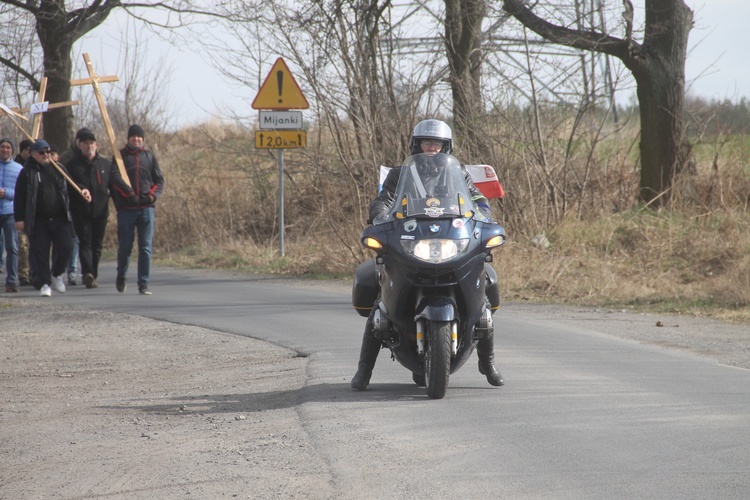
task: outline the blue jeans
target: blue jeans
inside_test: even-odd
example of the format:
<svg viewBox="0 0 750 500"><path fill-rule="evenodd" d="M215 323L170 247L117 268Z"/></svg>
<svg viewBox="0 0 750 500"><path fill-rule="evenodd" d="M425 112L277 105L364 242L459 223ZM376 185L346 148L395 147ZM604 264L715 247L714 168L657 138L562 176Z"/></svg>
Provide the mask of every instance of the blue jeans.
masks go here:
<svg viewBox="0 0 750 500"><path fill-rule="evenodd" d="M67 267L67 273L76 275L78 271L78 265L77 267L78 262L79 250L79 241L76 235L73 238L73 249Z"/></svg>
<svg viewBox="0 0 750 500"><path fill-rule="evenodd" d="M133 210L122 209L117 212L118 234L117 277L126 277L129 265L129 259L132 251L136 230L138 235L138 263L137 282L139 287L149 285L153 236L154 230L154 207Z"/></svg>
<svg viewBox="0 0 750 500"><path fill-rule="evenodd" d="M13 214L7 215L0 215L0 228L2 229L3 243L6 255L5 261L6 271L6 285L17 285L18 251L18 239L17 232L14 227L15 221Z"/></svg>

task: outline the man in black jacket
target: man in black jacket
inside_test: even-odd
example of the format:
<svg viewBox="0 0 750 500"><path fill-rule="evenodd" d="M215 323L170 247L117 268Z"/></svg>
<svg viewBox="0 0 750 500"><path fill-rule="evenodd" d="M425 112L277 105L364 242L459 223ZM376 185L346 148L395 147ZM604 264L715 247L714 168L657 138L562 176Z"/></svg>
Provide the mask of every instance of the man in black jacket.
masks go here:
<svg viewBox="0 0 750 500"><path fill-rule="evenodd" d="M132 189L131 193L123 190L117 183L113 183L112 196L117 211L118 233L117 276L116 287L119 293L126 292L126 277L136 232L138 236L138 259L137 282L140 295L151 295L149 288L155 209L155 205L164 188L164 179L154 152L144 149L144 129L138 125L131 125L128 130L128 140L125 148L120 151ZM115 166L112 173L114 179L120 177L119 169Z"/></svg>
<svg viewBox="0 0 750 500"><path fill-rule="evenodd" d="M34 271L34 285L43 297L51 296L52 289L63 294L65 289L63 278L72 249L72 219L69 206L69 197L65 178L52 164L50 157L50 146L45 140L37 140L31 146L30 155L16 182L14 205L15 228L29 235L31 267ZM90 202L89 192L85 190L80 194ZM52 267L50 268L50 249L54 249Z"/></svg>
<svg viewBox="0 0 750 500"><path fill-rule="evenodd" d="M81 272L86 288L97 288L98 268L109 215L108 203L110 181L115 182L111 176L112 162L99 155L96 138L92 131L87 128L81 128L76 134L73 156L66 166L70 176L79 188L88 190L91 195L91 203L87 202L73 193L74 188L69 185L70 206L73 219L73 224L79 243L79 257L81 264ZM118 177L119 187L127 193L128 186Z"/></svg>

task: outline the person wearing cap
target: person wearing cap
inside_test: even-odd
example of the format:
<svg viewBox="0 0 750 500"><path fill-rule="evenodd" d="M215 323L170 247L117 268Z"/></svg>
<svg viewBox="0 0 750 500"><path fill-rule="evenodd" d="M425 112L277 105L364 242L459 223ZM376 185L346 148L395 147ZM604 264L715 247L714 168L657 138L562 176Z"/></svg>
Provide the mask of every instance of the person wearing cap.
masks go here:
<svg viewBox="0 0 750 500"><path fill-rule="evenodd" d="M15 197L15 187L17 179L23 167L12 159L15 147L13 140L9 138L1 138L0 143L0 227L5 256L6 284L5 290L8 294L17 292L18 253L18 238L15 225L13 201Z"/></svg>
<svg viewBox="0 0 750 500"><path fill-rule="evenodd" d="M133 192L124 191L116 182L120 177L119 169L113 165L112 177L115 182L111 183L112 196L117 211L118 235L117 268L116 289L121 293L125 292L127 287L127 274L136 232L138 236L138 258L137 283L140 295L151 295L149 288L154 224L155 204L164 189L164 179L155 154L144 148L145 133L140 125L131 125L128 130L127 145L120 151Z"/></svg>
<svg viewBox="0 0 750 500"><path fill-rule="evenodd" d="M65 178L58 169L65 171L63 166L54 166L50 158L50 146L46 141L39 139L32 144L29 157L17 179L15 189L14 206L15 226L16 230L25 232L29 237L31 267L34 271L34 285L43 297L51 297L53 289L60 293L66 292L63 277L72 248L72 217L70 212L68 191ZM87 199L91 199L87 189L80 194ZM52 249L53 258L50 267L50 253Z"/></svg>
<svg viewBox="0 0 750 500"><path fill-rule="evenodd" d="M65 165L71 178L81 190L86 189L92 198L90 203L75 194L73 185L68 187L73 224L79 245L78 257L81 263L81 272L86 289L97 288L98 269L109 215L108 203L110 195L109 187L112 182L119 182L118 188L126 192L131 190L120 177L116 180L111 177L112 163L100 155L96 138L91 130L84 127L77 131L75 139L75 148L72 159Z"/></svg>

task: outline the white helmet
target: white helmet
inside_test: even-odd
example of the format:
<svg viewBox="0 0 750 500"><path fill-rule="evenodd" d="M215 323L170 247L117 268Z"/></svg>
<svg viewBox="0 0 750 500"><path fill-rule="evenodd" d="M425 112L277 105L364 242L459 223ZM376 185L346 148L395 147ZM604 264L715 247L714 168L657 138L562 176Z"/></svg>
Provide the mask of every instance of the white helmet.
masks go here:
<svg viewBox="0 0 750 500"><path fill-rule="evenodd" d="M420 139L434 139L443 141L443 146L440 153L451 154L453 149L451 128L443 121L435 119L428 119L420 122L415 126L409 144L410 153L412 155L421 153L420 144Z"/></svg>

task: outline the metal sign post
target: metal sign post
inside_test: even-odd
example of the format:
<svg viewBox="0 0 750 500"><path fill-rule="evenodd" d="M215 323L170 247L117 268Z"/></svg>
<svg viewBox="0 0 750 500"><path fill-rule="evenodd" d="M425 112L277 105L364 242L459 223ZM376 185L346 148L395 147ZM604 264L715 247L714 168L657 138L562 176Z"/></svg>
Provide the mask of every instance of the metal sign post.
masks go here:
<svg viewBox="0 0 750 500"><path fill-rule="evenodd" d="M279 205L278 209L279 229L279 248L280 256L284 257L284 235L285 231L284 222L285 218L284 217L284 149L279 149L278 161L279 173Z"/></svg>
<svg viewBox="0 0 750 500"><path fill-rule="evenodd" d="M300 88L282 58L278 58L265 80L252 104L252 108L260 110L259 124L261 130L256 131L255 137L256 149L278 149L279 201L278 213L279 227L279 254L284 257L284 235L285 231L284 208L284 149L299 148L306 148L306 131L302 130L302 113L298 111L288 111L292 109L307 109L309 105Z"/></svg>

